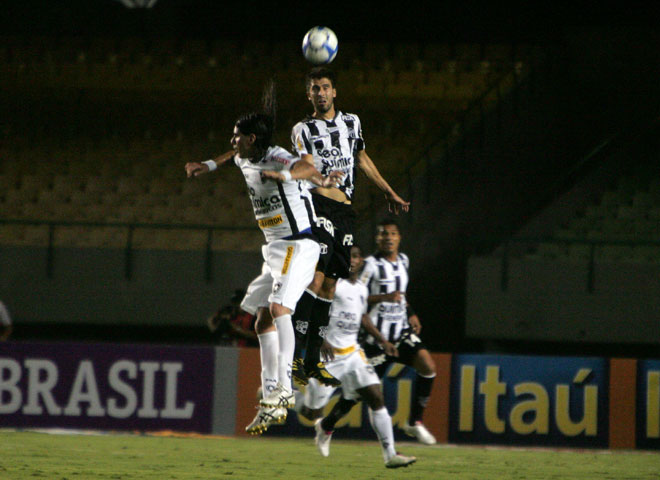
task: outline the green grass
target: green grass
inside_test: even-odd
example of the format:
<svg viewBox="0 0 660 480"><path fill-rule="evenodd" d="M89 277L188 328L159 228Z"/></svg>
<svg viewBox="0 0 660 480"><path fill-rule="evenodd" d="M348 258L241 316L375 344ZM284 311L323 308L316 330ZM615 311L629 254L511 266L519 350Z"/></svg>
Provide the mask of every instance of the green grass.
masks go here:
<svg viewBox="0 0 660 480"><path fill-rule="evenodd" d="M55 435L27 432L0 432L0 480L29 479L68 480L103 479L121 480L136 479L333 479L415 479L488 480L495 479L512 480L555 479L600 480L619 479L642 480L660 478L660 453L506 449L447 446L426 447L416 444L400 444L398 450L418 457L418 462L409 468L390 471L384 468L379 446L375 442L333 441L330 458L321 458L310 439L235 438L181 438L121 435L88 436L78 435Z"/></svg>

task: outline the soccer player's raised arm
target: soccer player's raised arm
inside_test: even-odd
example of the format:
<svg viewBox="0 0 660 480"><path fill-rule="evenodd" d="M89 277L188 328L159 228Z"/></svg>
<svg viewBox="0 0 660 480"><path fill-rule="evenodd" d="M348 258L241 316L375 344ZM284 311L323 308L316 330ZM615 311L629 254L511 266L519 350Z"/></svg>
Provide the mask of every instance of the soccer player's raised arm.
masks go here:
<svg viewBox="0 0 660 480"><path fill-rule="evenodd" d="M360 150L357 155L358 162L360 167L366 176L383 192L388 203L389 211L398 214L400 209L405 212L409 211L410 202L406 202L396 193L382 176L374 163L364 150Z"/></svg>
<svg viewBox="0 0 660 480"><path fill-rule="evenodd" d="M202 162L189 162L185 164L185 170L188 178L207 173L216 169L234 157L234 150L223 153L214 159L212 159Z"/></svg>

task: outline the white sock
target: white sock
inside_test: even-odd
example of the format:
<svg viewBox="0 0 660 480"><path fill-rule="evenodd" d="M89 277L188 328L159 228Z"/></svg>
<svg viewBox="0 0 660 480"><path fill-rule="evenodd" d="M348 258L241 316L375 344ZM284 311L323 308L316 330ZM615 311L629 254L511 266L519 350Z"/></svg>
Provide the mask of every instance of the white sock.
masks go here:
<svg viewBox="0 0 660 480"><path fill-rule="evenodd" d="M281 384L291 391L292 387L292 365L295 347L295 334L290 314L275 317L274 322L276 326L279 343L278 366L278 379Z"/></svg>
<svg viewBox="0 0 660 480"><path fill-rule="evenodd" d="M262 392L264 398L268 396L276 387L278 379L278 360L279 348L278 335L276 331L271 331L263 334L258 334L258 338L260 347Z"/></svg>
<svg viewBox="0 0 660 480"><path fill-rule="evenodd" d="M385 407L378 410L373 411L369 408L369 418L372 427L376 433L382 449L383 457L386 462L397 453L394 446L394 437L391 417Z"/></svg>

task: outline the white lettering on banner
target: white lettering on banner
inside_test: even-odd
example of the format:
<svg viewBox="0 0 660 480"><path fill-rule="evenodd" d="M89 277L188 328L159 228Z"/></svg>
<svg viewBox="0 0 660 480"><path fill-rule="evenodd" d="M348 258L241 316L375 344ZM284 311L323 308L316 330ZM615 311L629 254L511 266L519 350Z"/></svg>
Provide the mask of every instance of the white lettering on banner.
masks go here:
<svg viewBox="0 0 660 480"><path fill-rule="evenodd" d="M109 416L116 418L127 418L131 416L137 407L138 401L137 395L131 386L123 381L120 377L120 372L126 372L127 377L134 380L137 376L137 366L134 361L122 360L113 364L109 371L108 378L110 387L116 392L122 395L125 400L125 407L118 407L119 403L115 397L109 397L107 403L107 412Z"/></svg>
<svg viewBox="0 0 660 480"><path fill-rule="evenodd" d="M87 411L87 416L94 417L104 416L105 410L101 405L97 383L92 362L88 360L85 360L80 363L69 397L68 403L64 410L64 415L71 416L81 416L80 402L84 402L89 404Z"/></svg>
<svg viewBox="0 0 660 480"><path fill-rule="evenodd" d="M59 369L53 360L28 358L21 363L11 358L0 358L0 415L20 412L25 415L76 416L126 418L136 415L140 418L188 419L193 417L195 402L178 399L180 375L184 365L180 362L162 362L146 361L137 363L129 360L121 360L110 365L107 375L107 384L110 393L103 397L100 390L93 362L89 360L80 361L73 381L69 388L66 406L62 408L57 402L53 394L60 380ZM156 408L156 392L164 392L163 409ZM164 385L161 377L156 376L158 372L164 372ZM61 383L57 391L61 393Z"/></svg>
<svg viewBox="0 0 660 480"><path fill-rule="evenodd" d="M163 363L163 369L166 374L166 386L165 407L161 412L161 418L184 419L191 419L194 406L193 402L186 402L185 407L180 409L176 408L177 386L177 380L178 374L182 369L181 363Z"/></svg>
<svg viewBox="0 0 660 480"><path fill-rule="evenodd" d="M155 372L159 370L159 364L156 362L140 362L140 370L144 373L142 403L142 407L138 411L138 417L143 418L158 418L158 410L155 409L154 404L154 396Z"/></svg>
<svg viewBox="0 0 660 480"><path fill-rule="evenodd" d="M12 359L0 359L0 414L10 414L15 412L20 408L22 401L22 394L17 384L21 377L21 367L18 362ZM2 399L9 396L9 401L6 403L2 403ZM9 376L5 379L5 371L9 371Z"/></svg>
<svg viewBox="0 0 660 480"><path fill-rule="evenodd" d="M25 359L24 364L28 371L27 404L22 408L22 413L28 415L39 415L44 412L39 400L41 397L49 415L61 415L62 409L56 403L51 391L57 383L59 375L57 366L54 362L44 359ZM42 381L42 371L45 376Z"/></svg>

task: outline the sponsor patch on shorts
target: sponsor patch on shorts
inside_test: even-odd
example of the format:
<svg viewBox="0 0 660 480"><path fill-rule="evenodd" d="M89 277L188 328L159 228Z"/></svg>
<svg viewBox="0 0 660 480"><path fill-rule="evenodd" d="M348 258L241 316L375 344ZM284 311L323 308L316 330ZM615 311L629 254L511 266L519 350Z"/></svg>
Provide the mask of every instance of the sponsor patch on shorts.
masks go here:
<svg viewBox="0 0 660 480"><path fill-rule="evenodd" d="M294 246L288 246L281 273L284 275L288 272L289 267L292 255L293 255L294 250Z"/></svg>

